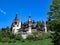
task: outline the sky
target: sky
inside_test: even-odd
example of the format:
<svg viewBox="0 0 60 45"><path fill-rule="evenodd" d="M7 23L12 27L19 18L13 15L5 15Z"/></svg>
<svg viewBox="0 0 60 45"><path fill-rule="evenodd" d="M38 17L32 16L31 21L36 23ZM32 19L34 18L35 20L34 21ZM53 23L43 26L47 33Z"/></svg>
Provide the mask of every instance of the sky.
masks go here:
<svg viewBox="0 0 60 45"><path fill-rule="evenodd" d="M9 26L10 27L16 15L16 12L18 12L18 16L19 20L22 20L20 21L24 22L28 20L28 16L31 16L31 19L35 21L47 21L47 12L49 11L49 7L52 1L53 0L0 0L0 28L3 28Z"/></svg>

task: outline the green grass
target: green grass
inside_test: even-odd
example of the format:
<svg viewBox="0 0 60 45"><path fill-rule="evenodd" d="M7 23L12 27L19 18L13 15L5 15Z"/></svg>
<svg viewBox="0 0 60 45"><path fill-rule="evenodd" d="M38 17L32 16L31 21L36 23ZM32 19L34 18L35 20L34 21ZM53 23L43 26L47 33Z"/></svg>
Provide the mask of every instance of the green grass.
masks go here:
<svg viewBox="0 0 60 45"><path fill-rule="evenodd" d="M17 41L14 43L0 43L0 45L51 45L51 39L44 39L44 40L32 41L30 41L26 40L25 42Z"/></svg>

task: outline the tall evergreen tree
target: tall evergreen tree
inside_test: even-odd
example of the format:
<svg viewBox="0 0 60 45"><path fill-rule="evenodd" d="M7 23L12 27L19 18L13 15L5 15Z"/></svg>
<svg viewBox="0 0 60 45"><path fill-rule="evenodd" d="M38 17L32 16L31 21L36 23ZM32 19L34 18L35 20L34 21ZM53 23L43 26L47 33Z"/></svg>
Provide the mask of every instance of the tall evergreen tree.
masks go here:
<svg viewBox="0 0 60 45"><path fill-rule="evenodd" d="M48 12L48 18L49 16L48 20L49 18L48 22L48 26L50 29L55 31L55 32L52 38L53 40L53 44L56 45L60 45L60 0L52 0L52 4L50 6L50 12Z"/></svg>

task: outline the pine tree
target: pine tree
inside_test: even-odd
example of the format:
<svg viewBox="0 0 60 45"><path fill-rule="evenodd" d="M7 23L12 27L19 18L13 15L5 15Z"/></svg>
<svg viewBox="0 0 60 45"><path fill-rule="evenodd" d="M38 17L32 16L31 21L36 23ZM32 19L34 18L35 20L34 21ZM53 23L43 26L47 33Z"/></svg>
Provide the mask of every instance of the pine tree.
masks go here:
<svg viewBox="0 0 60 45"><path fill-rule="evenodd" d="M53 40L53 44L56 45L60 45L60 0L52 0L52 4L50 6L50 12L48 12L48 20L49 18L48 25L49 29L56 31L55 32L52 38Z"/></svg>

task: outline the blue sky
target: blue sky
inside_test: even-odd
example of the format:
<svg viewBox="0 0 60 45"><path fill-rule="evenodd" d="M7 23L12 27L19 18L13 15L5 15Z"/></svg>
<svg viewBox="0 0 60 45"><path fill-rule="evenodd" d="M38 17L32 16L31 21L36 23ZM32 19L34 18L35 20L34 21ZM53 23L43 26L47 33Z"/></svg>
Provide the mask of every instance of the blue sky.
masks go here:
<svg viewBox="0 0 60 45"><path fill-rule="evenodd" d="M43 21L41 20L46 21L47 19L47 13L49 10L49 5L50 5L52 1L50 0L0 0L0 28L4 27L11 26L12 23L14 18L15 18L16 12L18 12L18 16L21 21L24 22L28 20L28 16L30 15L32 19L32 20L39 21Z"/></svg>

